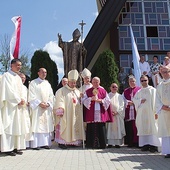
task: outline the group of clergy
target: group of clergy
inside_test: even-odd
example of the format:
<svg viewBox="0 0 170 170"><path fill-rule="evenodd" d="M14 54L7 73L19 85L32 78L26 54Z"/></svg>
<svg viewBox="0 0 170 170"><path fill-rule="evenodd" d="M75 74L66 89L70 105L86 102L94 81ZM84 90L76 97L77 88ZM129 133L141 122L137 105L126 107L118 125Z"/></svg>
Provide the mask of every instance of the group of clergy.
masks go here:
<svg viewBox="0 0 170 170"><path fill-rule="evenodd" d="M136 80L134 76L129 76L129 85L130 87L124 90L123 95L125 102L125 128L126 134L124 144L126 144L130 147L137 146L141 147L141 151L151 151L149 152L161 151L165 158L170 158L170 124L169 126L170 115L170 68L166 66L160 66L159 70L163 80L158 84L156 88L153 87L148 84L149 82L148 78L145 74L140 77L141 87L136 86Z"/></svg>
<svg viewBox="0 0 170 170"><path fill-rule="evenodd" d="M71 70L68 74L68 80L63 87L58 90L54 96L50 83L45 79L47 75L47 70L44 68L39 68L38 73L38 77L29 83L28 90L23 84L25 80L25 75L20 72L22 65L21 61L18 59L13 59L11 62L11 69L2 75L0 85L1 89L0 94L0 152L11 156L22 155L24 150L28 147L37 150L42 148L46 149L50 149L52 136L55 128L55 140L58 144L59 147L64 149L70 146L80 146L85 139L86 136L86 147L97 148L106 148L106 142L105 123L113 121L110 108L110 100L106 91L103 87L100 86L100 80L98 77L94 77L91 85L89 76L84 76L87 72L91 74L89 70L85 69L81 74L84 80L84 84L87 81L86 87L82 86L81 90L76 88L78 80L80 76L77 70ZM86 135L85 134L83 121L86 121ZM84 111L86 114L82 115Z"/></svg>
<svg viewBox="0 0 170 170"><path fill-rule="evenodd" d="M109 94L100 84L100 77L94 77L91 79L91 72L86 68L80 73L76 70L70 70L66 78L62 80L63 85L54 95L50 83L46 80L47 72L46 68L39 68L38 73L38 77L29 83L28 89L23 84L26 78L20 71L22 64L18 58L11 61L11 69L2 75L0 83L1 90L0 93L0 140L1 152L13 156L19 154L23 154L22 150L28 147L37 150L42 148L46 149L50 149L52 138L57 142L59 147L63 149L70 147L83 145L83 147L95 149L102 149L114 147L119 148L123 143L129 146L138 145L142 151L147 151L154 152L162 145L161 149L166 158L170 158L170 126L169 122L170 116L170 98L170 71L168 67L161 67L160 71L164 79L156 89L148 85L148 77L144 75L140 77L141 87L137 87L135 77L129 77L129 88L125 89L122 95L118 93L118 86L115 82L111 84ZM83 83L78 90L77 86L77 81L83 79Z"/></svg>
<svg viewBox="0 0 170 170"><path fill-rule="evenodd" d="M68 83L58 90L55 95L54 114L55 114L56 128L55 139L59 147L63 149L74 146L78 146L82 145L82 141L86 141L86 148L99 148L103 149L106 148L106 131L105 126L106 122L112 122L113 118L111 113L109 96L104 88L100 86L100 78L96 77L93 78L91 84L91 72L86 68L80 73L84 83L78 90L76 87L77 83L76 82L80 76L77 70L71 70L68 74Z"/></svg>
<svg viewBox="0 0 170 170"><path fill-rule="evenodd" d="M46 80L47 72L45 68L40 68L38 71L38 78L31 81L28 88L23 84L26 79L25 75L20 72L22 65L21 61L18 59L13 59L11 62L11 69L2 75L0 83L1 90L0 93L0 149L1 153L5 153L11 156L21 155L23 154L22 150L30 147L37 150L41 147L47 149L48 149L51 144L51 135L54 130L53 106L54 98L53 92L50 83Z"/></svg>

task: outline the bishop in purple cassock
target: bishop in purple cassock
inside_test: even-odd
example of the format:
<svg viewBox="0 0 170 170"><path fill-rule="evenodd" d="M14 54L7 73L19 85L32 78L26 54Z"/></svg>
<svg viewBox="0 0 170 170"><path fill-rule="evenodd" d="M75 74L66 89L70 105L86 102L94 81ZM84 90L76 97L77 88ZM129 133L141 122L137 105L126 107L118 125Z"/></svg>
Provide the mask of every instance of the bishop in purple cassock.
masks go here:
<svg viewBox="0 0 170 170"><path fill-rule="evenodd" d="M84 105L84 120L87 124L86 135L86 148L101 149L107 148L106 147L106 128L105 126L106 122L111 122L113 121L113 117L111 113L110 103L110 99L108 95L106 90L102 87L100 85L100 80L97 76L92 79L92 83L93 87L89 88L91 89L86 90L85 94L82 100L82 101Z"/></svg>

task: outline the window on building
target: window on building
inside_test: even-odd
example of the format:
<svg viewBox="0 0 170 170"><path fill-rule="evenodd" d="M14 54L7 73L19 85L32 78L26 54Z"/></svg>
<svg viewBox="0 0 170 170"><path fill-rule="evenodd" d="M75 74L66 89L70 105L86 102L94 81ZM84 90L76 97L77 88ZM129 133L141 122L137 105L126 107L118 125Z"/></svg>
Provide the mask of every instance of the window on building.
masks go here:
<svg viewBox="0 0 170 170"><path fill-rule="evenodd" d="M157 27L146 27L147 35L147 37L158 37L158 31Z"/></svg>

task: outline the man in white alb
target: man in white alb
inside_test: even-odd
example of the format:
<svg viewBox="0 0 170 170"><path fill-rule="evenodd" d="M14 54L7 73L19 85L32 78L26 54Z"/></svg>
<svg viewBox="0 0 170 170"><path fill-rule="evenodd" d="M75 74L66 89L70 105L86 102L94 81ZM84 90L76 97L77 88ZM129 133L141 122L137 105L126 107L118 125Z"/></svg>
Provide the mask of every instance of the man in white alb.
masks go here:
<svg viewBox="0 0 170 170"><path fill-rule="evenodd" d="M5 152L7 155L14 156L17 154L22 155L20 154L24 153L19 150L24 149L26 148L25 143L25 134L23 130L25 125L22 120L22 116L23 116L21 107L25 104L25 102L22 95L23 95L23 88L22 90L23 85L21 79L18 74L22 66L21 60L17 59L13 59L11 62L11 69L7 72L2 75L2 77L0 87L1 87L0 94L0 106L2 119L3 129L4 127L4 132L1 136L1 152Z"/></svg>
<svg viewBox="0 0 170 170"><path fill-rule="evenodd" d="M40 68L38 72L39 77L31 81L29 85L29 90L28 101L30 104L31 124L32 122L33 141L31 141L31 148L36 149L34 150L39 150L39 146L46 149L50 149L52 132L54 131L53 112L52 113L53 107L53 103L54 97L52 89L50 83L46 80L45 79L47 75L47 72L45 68Z"/></svg>
<svg viewBox="0 0 170 170"><path fill-rule="evenodd" d="M157 86L156 101L156 109L158 116L158 134L162 139L162 154L166 155L165 156L165 158L170 158L170 121L170 68L165 66L161 66L160 68L160 72L163 78L163 81Z"/></svg>
<svg viewBox="0 0 170 170"><path fill-rule="evenodd" d="M135 95L133 99L133 100L137 114L136 119L137 134L139 137L139 146L142 147L141 150L144 151L156 152L158 147L160 146L160 142L158 138L158 133L156 125L156 121L157 117L155 109L155 105L156 89L153 87L148 85L148 77L144 75L143 74L140 78L141 83L142 87Z"/></svg>

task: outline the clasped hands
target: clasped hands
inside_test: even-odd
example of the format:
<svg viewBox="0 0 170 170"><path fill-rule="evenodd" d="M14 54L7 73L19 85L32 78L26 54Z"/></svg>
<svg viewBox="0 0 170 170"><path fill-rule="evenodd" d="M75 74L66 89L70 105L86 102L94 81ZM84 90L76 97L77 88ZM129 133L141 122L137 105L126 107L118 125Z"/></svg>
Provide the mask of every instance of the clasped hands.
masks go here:
<svg viewBox="0 0 170 170"><path fill-rule="evenodd" d="M20 103L17 104L20 105L24 105L25 104L25 100L23 99L22 98Z"/></svg>
<svg viewBox="0 0 170 170"><path fill-rule="evenodd" d="M135 105L134 104L132 101L128 101L128 105L131 106Z"/></svg>
<svg viewBox="0 0 170 170"><path fill-rule="evenodd" d="M45 109L49 107L50 106L49 103L41 102L39 105L40 107Z"/></svg>
<svg viewBox="0 0 170 170"><path fill-rule="evenodd" d="M145 103L146 99L142 99L141 102L141 103Z"/></svg>
<svg viewBox="0 0 170 170"><path fill-rule="evenodd" d="M114 111L112 111L112 115L114 116L118 114L118 112Z"/></svg>
<svg viewBox="0 0 170 170"><path fill-rule="evenodd" d="M102 103L102 99L98 99L98 97L97 96L93 96L92 95L91 100L99 103Z"/></svg>
<svg viewBox="0 0 170 170"><path fill-rule="evenodd" d="M166 105L163 105L161 109L163 110L170 111L170 107Z"/></svg>
<svg viewBox="0 0 170 170"><path fill-rule="evenodd" d="M62 117L64 113L64 109L60 107L56 110L56 115L60 117Z"/></svg>

